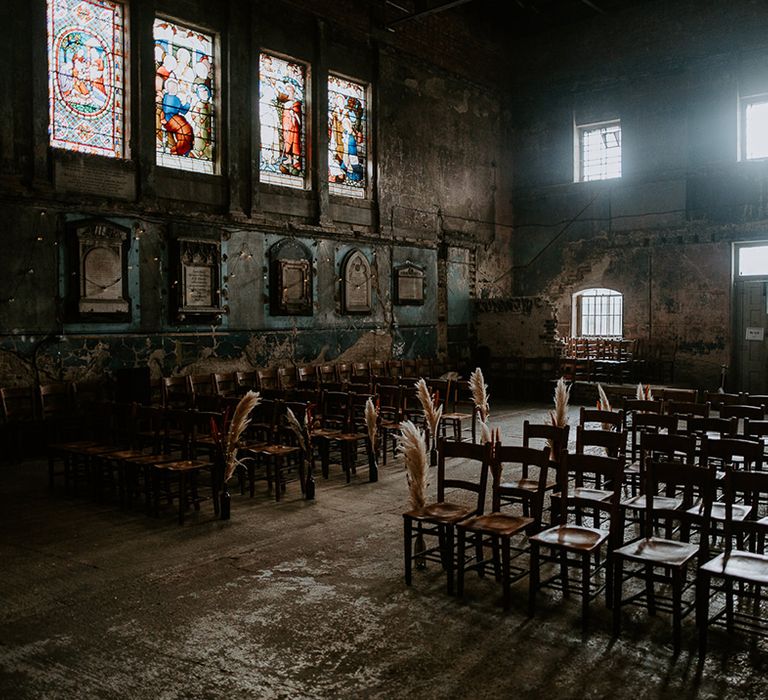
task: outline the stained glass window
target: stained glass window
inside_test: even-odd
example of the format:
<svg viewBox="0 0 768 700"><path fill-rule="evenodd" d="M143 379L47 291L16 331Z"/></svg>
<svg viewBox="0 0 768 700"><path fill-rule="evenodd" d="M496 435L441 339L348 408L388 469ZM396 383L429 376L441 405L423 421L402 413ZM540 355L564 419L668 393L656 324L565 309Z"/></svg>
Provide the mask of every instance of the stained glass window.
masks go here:
<svg viewBox="0 0 768 700"><path fill-rule="evenodd" d="M155 81L156 103L156 159L158 165L190 171L213 174L215 170L216 149L215 116L216 92L213 36L160 18L154 21Z"/></svg>
<svg viewBox="0 0 768 700"><path fill-rule="evenodd" d="M329 138L328 171L330 193L364 198L367 181L367 103L365 86L342 77L330 75L328 82L328 120Z"/></svg>
<svg viewBox="0 0 768 700"><path fill-rule="evenodd" d="M264 182L304 189L306 180L306 66L266 53L260 53L260 81L259 104L261 144L260 157L260 180Z"/></svg>
<svg viewBox="0 0 768 700"><path fill-rule="evenodd" d="M124 72L125 68L124 23L124 6L120 3L107 0L48 0L49 141L52 147L117 158L125 156L125 135Z"/></svg>

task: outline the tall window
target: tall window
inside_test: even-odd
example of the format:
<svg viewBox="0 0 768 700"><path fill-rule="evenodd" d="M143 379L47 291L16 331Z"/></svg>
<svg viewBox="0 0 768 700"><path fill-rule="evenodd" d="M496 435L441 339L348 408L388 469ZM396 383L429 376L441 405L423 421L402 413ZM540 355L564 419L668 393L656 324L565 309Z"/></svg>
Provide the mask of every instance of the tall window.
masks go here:
<svg viewBox="0 0 768 700"><path fill-rule="evenodd" d="M52 147L116 158L124 157L126 113L124 95L125 60L124 29L124 8L121 3L108 0L48 0L47 12L49 97L49 142Z"/></svg>
<svg viewBox="0 0 768 700"><path fill-rule="evenodd" d="M615 290L603 288L592 288L581 291L574 295L574 325L577 336L596 336L621 337L623 333L623 295Z"/></svg>
<svg viewBox="0 0 768 700"><path fill-rule="evenodd" d="M578 143L577 156L577 181L583 181L602 180L620 177L622 173L621 138L621 130L620 121L614 121L577 127L577 139Z"/></svg>
<svg viewBox="0 0 768 700"><path fill-rule="evenodd" d="M328 124L329 140L328 169L329 189L331 193L355 197L364 197L367 183L367 108L366 87L362 84L331 74L328 81Z"/></svg>
<svg viewBox="0 0 768 700"><path fill-rule="evenodd" d="M156 101L156 160L158 165L196 172L213 174L215 170L216 148L215 117L216 92L213 36L160 18L154 20L155 81Z"/></svg>
<svg viewBox="0 0 768 700"><path fill-rule="evenodd" d="M738 277L768 277L768 244L764 243L746 244L736 246L737 257L736 260L737 273Z"/></svg>
<svg viewBox="0 0 768 700"><path fill-rule="evenodd" d="M746 99L742 101L743 116L742 129L743 139L742 150L742 157L747 160L768 158L768 95L763 95L758 98Z"/></svg>
<svg viewBox="0 0 768 700"><path fill-rule="evenodd" d="M305 188L307 167L306 148L306 104L307 70L305 65L265 53L260 53L260 75L259 106L261 143L260 150L260 180L264 182L298 188Z"/></svg>

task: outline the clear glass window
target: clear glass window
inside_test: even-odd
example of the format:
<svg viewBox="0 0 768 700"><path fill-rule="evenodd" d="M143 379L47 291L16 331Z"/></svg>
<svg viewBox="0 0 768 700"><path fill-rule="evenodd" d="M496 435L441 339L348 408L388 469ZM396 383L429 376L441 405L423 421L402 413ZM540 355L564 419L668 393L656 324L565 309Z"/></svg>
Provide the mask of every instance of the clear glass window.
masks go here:
<svg viewBox="0 0 768 700"><path fill-rule="evenodd" d="M587 181L609 179L622 177L621 128L619 120L600 124L577 127L578 139L579 181Z"/></svg>
<svg viewBox="0 0 768 700"><path fill-rule="evenodd" d="M574 295L576 335L582 336L603 337L623 337L623 295L615 290L603 288L591 288L580 292Z"/></svg>

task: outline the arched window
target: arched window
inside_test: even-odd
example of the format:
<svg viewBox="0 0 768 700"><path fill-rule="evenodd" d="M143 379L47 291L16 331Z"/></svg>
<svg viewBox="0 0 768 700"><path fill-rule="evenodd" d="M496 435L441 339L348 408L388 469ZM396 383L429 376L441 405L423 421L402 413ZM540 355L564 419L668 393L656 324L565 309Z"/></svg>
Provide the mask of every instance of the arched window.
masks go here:
<svg viewBox="0 0 768 700"><path fill-rule="evenodd" d="M605 288L589 288L581 291L573 295L573 306L574 312L573 327L577 336L608 337L623 337L623 295L617 291Z"/></svg>

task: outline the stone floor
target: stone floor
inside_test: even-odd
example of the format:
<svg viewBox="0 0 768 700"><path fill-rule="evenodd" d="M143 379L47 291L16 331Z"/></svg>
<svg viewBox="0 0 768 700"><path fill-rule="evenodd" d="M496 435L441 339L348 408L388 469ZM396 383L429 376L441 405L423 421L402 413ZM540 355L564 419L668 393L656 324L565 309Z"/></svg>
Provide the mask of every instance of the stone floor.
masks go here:
<svg viewBox="0 0 768 700"><path fill-rule="evenodd" d="M469 576L464 602L448 596L438 567L416 572L413 587L405 587L402 576L402 512L407 502L407 489L401 461L389 462L373 485L362 472L348 486L337 468L328 481L319 480L316 502L302 501L296 483L289 483L285 501L276 505L263 488L254 499L234 496L231 521L217 521L207 506L180 528L170 512L159 518L47 490L45 465L40 460L0 468L0 698L435 698L656 698L768 698L768 645L714 633L707 662L698 669L692 620L686 620L683 653L673 658L667 617L649 620L641 610L628 614L621 639L611 638L609 616L601 602L595 604L589 630L582 632L577 599L563 601L557 593L542 593L536 618L526 618L527 578L515 585L513 611L504 615L494 579ZM519 439L523 417L544 418L542 406L493 406L493 420L509 443Z"/></svg>

